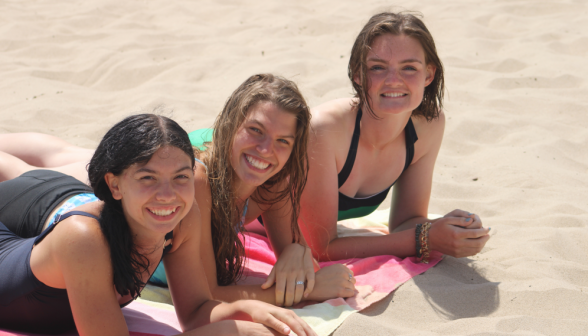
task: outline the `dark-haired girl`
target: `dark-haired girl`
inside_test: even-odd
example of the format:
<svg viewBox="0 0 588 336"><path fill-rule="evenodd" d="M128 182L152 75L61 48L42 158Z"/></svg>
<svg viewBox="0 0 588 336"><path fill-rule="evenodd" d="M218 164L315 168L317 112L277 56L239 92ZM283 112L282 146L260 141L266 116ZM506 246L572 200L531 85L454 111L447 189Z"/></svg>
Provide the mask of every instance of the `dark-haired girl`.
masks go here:
<svg viewBox="0 0 588 336"><path fill-rule="evenodd" d="M252 75L232 93L215 122L214 131L194 132L190 134L198 151L199 162L196 166L196 197L202 218L202 234L201 255L213 297L226 302L250 298L278 305L292 306L304 299L320 301L337 297L349 297L355 294L353 274L345 265L335 264L315 271L312 254L298 233L297 220L301 194L305 184L307 172L307 145L310 126L310 110L294 82L271 74ZM37 167L49 167L86 182L85 164L94 151L74 146L53 136L33 133L0 134L0 178L12 178ZM278 260L266 282L261 286L247 285L233 285L240 277L244 260L244 249L239 237L245 226L261 216L266 227L260 229L267 233ZM166 273L163 267L158 267L151 281L160 285L167 285Z"/></svg>
<svg viewBox="0 0 588 336"><path fill-rule="evenodd" d="M299 335L314 334L310 328L292 312L262 302L244 300L229 304L212 300L200 260L200 213L194 201L194 153L187 134L172 120L151 113L127 117L107 132L90 161L88 173L91 188L69 176L50 170L34 170L0 184L0 306L0 328L56 334L76 327L80 335L129 335L120 307L137 297L162 258L169 274L169 284L179 321L186 334L247 334L272 335L276 331L286 335L292 330Z"/></svg>
<svg viewBox="0 0 588 336"><path fill-rule="evenodd" d="M309 153L310 166L307 184L302 197L300 226L316 257L322 260L332 260L379 255L411 256L415 255L426 260L430 249L458 257L470 256L479 252L489 237L478 216L461 210L454 210L442 218L433 220L427 218L434 166L442 140L445 121L442 105L444 85L442 64L437 54L433 38L421 20L409 13L382 13L373 16L358 35L351 52L348 74L356 94L355 98L330 101L313 109L313 131L310 136ZM384 200L394 184L389 222L389 235L374 237L337 237L337 221L364 216L375 210Z"/></svg>

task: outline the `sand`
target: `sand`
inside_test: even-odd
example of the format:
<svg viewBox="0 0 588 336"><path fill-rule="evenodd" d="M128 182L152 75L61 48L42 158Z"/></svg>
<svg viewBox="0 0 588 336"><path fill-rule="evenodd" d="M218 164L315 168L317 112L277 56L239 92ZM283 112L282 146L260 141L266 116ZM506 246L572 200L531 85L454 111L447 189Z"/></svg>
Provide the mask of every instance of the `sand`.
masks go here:
<svg viewBox="0 0 588 336"><path fill-rule="evenodd" d="M457 207L479 214L486 226L492 227L493 236L479 256L460 259L447 257L438 266L406 283L383 301L350 318L333 334L338 335L581 335L588 334L588 71L588 3L581 1L426 1L412 2L309 0L299 1L111 1L4 1L0 5L0 133L33 131L56 135L81 146L93 148L107 129L126 115L162 103L173 109L169 114L187 130L210 126L229 94L250 74L271 71L296 80L312 107L333 98L350 96L351 88L345 73L352 41L368 18L379 11L405 9L421 11L433 35L446 70L446 102L447 128L435 170L430 212L443 214Z"/></svg>

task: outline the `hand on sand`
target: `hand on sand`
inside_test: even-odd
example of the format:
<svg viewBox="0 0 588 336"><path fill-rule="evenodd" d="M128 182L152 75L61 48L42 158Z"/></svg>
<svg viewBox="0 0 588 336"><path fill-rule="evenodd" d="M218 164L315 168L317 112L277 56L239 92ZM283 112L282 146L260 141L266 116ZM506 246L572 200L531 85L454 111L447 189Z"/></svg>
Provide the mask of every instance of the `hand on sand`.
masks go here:
<svg viewBox="0 0 588 336"><path fill-rule="evenodd" d="M477 215L461 210L454 210L443 217L433 221L429 233L429 249L438 251L445 254L460 258L474 255L480 252L490 237L489 234L490 228L484 228L480 219Z"/></svg>
<svg viewBox="0 0 588 336"><path fill-rule="evenodd" d="M286 247L281 254L265 282L261 287L265 289L270 287L276 282L275 295L276 305L281 306L291 306L300 302L303 297L307 297L313 291L315 284L315 272L312 253L309 247L303 246L297 243L293 243Z"/></svg>
<svg viewBox="0 0 588 336"><path fill-rule="evenodd" d="M334 264L320 269L316 274L316 283L314 289L310 294L308 298L309 300L320 301L341 297L345 298L354 296L356 293L355 286L356 280L353 276L353 272L349 268L342 264Z"/></svg>

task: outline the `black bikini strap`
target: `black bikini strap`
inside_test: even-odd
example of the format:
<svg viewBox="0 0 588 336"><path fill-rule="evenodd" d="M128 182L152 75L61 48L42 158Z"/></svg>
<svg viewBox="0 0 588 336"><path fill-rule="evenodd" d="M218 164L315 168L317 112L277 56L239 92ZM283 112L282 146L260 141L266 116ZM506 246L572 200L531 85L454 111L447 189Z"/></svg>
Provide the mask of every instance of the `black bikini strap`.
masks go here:
<svg viewBox="0 0 588 336"><path fill-rule="evenodd" d="M410 165L414 157L414 144L418 139L417 134L411 117L409 120L405 128L405 132L406 154L406 159L404 168L403 173Z"/></svg>
<svg viewBox="0 0 588 336"><path fill-rule="evenodd" d="M71 211L64 214L59 214L56 218L53 225L55 225L69 217L75 215L79 215L96 219L97 220L99 220L100 219L96 216L86 212L80 211Z"/></svg>
<svg viewBox="0 0 588 336"><path fill-rule="evenodd" d="M352 170L354 163L356 157L360 134L360 123L362 115L362 110L359 108L356 118L355 126L350 147L346 161L342 169L338 175L338 187L340 188L345 183L349 176Z"/></svg>
<svg viewBox="0 0 588 336"><path fill-rule="evenodd" d="M164 247L162 258L163 258L164 255L168 253L172 246L172 244L170 243ZM167 233L164 238L166 242L172 239L173 239L173 231L171 231Z"/></svg>
<svg viewBox="0 0 588 336"><path fill-rule="evenodd" d="M80 211L71 211L64 214L59 214L55 219L54 223L44 230L40 235L36 237L34 243L35 245L39 243L55 228L58 223L71 216L75 215L79 215L92 218L99 220L99 218L93 215L86 212Z"/></svg>

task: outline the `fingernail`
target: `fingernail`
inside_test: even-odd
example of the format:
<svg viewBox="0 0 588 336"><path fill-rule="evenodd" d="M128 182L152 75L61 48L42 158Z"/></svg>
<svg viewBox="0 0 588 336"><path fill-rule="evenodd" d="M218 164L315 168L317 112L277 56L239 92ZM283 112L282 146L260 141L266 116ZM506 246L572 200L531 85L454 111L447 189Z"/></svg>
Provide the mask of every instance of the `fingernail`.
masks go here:
<svg viewBox="0 0 588 336"><path fill-rule="evenodd" d="M488 227L488 231L492 230L491 229L491 227Z"/></svg>
<svg viewBox="0 0 588 336"><path fill-rule="evenodd" d="M469 222L471 219L472 218L468 218L467 217L466 222Z"/></svg>
<svg viewBox="0 0 588 336"><path fill-rule="evenodd" d="M469 216L473 215L471 214L473 213L468 213Z"/></svg>

